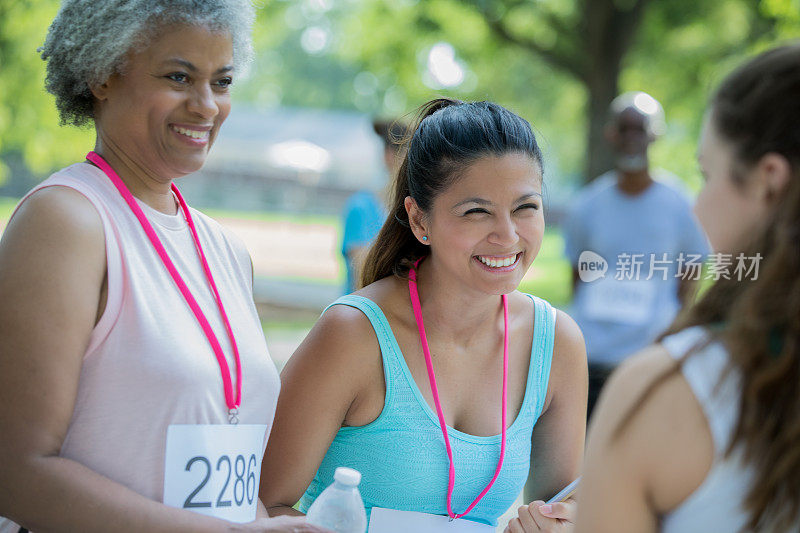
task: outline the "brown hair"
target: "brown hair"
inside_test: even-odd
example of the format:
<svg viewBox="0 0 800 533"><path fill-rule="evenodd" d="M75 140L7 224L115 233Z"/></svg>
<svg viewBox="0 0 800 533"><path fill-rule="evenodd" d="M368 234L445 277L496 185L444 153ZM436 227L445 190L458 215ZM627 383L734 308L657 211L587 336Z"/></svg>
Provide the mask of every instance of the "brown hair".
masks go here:
<svg viewBox="0 0 800 533"><path fill-rule="evenodd" d="M406 124L398 120L374 120L372 124L373 130L377 136L381 138L385 148L391 148L398 152L401 148L408 135L408 128Z"/></svg>
<svg viewBox="0 0 800 533"><path fill-rule="evenodd" d="M360 286L365 286L390 275L405 277L414 261L428 254L428 247L419 242L411 230L404 204L406 196L412 197L423 212L429 212L435 197L456 180L459 172L482 156L519 152L527 154L541 166L542 162L541 152L529 123L517 115L497 104L489 102L466 102L445 98L439 98L430 101L419 108L412 135L408 140L403 161L394 180L393 194L388 216L365 260Z"/></svg>
<svg viewBox="0 0 800 533"><path fill-rule="evenodd" d="M744 187L746 171L768 153L778 153L790 163L792 173L791 180L772 211L765 230L744 247L744 256L761 255L759 276L739 281L734 276L715 282L695 304L685 309L658 340L692 326L706 326L712 339L723 342L730 356L731 365L741 376L740 413L727 455L737 446L743 446L745 461L755 469L755 476L743 502L749 516L748 529L788 530L800 516L800 347L800 126L800 43L766 51L743 65L725 79L711 100L710 121L716 132L733 147L735 169L731 178L737 186ZM680 368L680 364L702 347L695 347L669 371L657 378L644 393L644 398ZM629 419L628 415L617 429L617 436Z"/></svg>

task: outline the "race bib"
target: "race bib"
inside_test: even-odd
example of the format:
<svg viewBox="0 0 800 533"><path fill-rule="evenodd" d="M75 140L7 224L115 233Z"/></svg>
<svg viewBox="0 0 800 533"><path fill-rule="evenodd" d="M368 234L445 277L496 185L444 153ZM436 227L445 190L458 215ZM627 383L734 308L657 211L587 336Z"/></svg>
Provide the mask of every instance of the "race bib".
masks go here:
<svg viewBox="0 0 800 533"><path fill-rule="evenodd" d="M585 284L585 315L590 319L603 322L611 322L638 326L646 323L652 318L653 308L661 280L618 280L611 277L607 277Z"/></svg>
<svg viewBox="0 0 800 533"><path fill-rule="evenodd" d="M405 511L374 507L371 511L368 533L407 533L411 531L418 533L495 533L495 527L460 518L452 521L447 516L435 515L421 512Z"/></svg>
<svg viewBox="0 0 800 533"><path fill-rule="evenodd" d="M167 432L163 504L188 509L198 513L240 523L253 521L256 517L261 461L267 425L232 425L219 424L215 425L170 425Z"/></svg>

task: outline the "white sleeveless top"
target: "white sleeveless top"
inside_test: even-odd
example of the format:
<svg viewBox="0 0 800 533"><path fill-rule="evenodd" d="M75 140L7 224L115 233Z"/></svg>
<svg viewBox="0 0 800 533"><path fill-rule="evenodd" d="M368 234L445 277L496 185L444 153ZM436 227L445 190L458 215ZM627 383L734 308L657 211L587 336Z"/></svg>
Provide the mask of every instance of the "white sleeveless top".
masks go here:
<svg viewBox="0 0 800 533"><path fill-rule="evenodd" d="M739 532L747 523L748 515L743 508L743 501L753 480L754 470L742 462L742 448L739 444L726 459L725 454L734 432L739 413L740 390L740 375L737 369L731 369L720 382L729 362L728 352L720 342L714 342L692 354L682 365L682 372L703 410L712 435L714 447L714 458L711 468L702 484L678 507L662 518L661 530L666 533L678 533ZM662 343L674 359L679 359L691 349L708 339L709 333L701 327L692 327L665 338Z"/></svg>
<svg viewBox="0 0 800 533"><path fill-rule="evenodd" d="M80 192L95 206L103 222L107 261L108 298L105 311L92 332L83 361L75 407L59 456L72 459L152 500L162 501L167 429L172 424L228 424L228 417L220 368L205 334L136 219L108 177L99 169L86 163L78 163L57 172L28 194L45 187L64 186ZM262 454L273 422L280 386L277 370L269 355L252 297L251 264L245 249L229 241L219 224L194 209L190 210L198 235L229 319L239 349L243 379L239 419L241 424L267 424ZM139 203L169 255L209 321L226 356L235 388L235 363L230 342L182 212L172 217ZM0 517L0 533L17 532L18 526Z"/></svg>

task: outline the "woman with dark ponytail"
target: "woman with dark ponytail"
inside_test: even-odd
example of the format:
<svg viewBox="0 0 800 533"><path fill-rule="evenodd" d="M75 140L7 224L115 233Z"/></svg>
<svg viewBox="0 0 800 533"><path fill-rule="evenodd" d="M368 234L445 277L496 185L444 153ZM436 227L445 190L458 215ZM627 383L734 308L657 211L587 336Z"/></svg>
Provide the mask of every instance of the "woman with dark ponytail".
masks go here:
<svg viewBox="0 0 800 533"><path fill-rule="evenodd" d="M348 466L364 474L360 488L374 532L387 523L413 530L437 531L452 519L459 520L446 531L494 531L498 518L513 504L532 472L529 489L536 499L519 514L542 530L570 530L577 507L573 500L546 507L543 502L579 475L583 451L587 386L586 354L582 334L572 319L542 299L515 291L540 249L544 232L542 193L542 155L528 122L495 103L436 99L422 107L395 184L389 215L364 265L360 290L330 305L283 371L278 411L262 469L261 497L271 515L297 513L292 507L298 501L302 513L332 480L336 466ZM509 527L520 528L519 517Z"/></svg>
<svg viewBox="0 0 800 533"><path fill-rule="evenodd" d="M798 532L800 523L800 42L764 52L728 76L711 99L697 153L706 181L694 208L718 257L732 258L731 275L714 283L696 304L684 310L656 345L649 348L621 368L604 391L590 433L577 530L587 532L732 532L743 531Z"/></svg>

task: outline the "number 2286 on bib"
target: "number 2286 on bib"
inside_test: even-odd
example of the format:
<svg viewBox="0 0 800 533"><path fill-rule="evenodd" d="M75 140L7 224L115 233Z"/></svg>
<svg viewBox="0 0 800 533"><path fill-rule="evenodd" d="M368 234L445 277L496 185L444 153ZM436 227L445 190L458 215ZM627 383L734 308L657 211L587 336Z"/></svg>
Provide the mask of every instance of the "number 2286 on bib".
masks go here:
<svg viewBox="0 0 800 533"><path fill-rule="evenodd" d="M188 509L202 514L240 523L249 522L256 518L261 461L267 425L220 425L172 425L168 427L165 460L164 494L163 503L170 506Z"/></svg>

